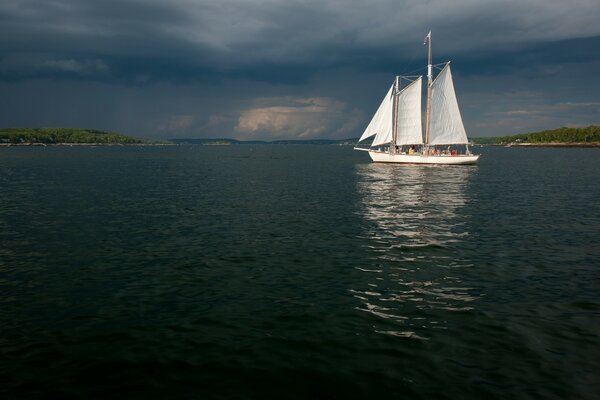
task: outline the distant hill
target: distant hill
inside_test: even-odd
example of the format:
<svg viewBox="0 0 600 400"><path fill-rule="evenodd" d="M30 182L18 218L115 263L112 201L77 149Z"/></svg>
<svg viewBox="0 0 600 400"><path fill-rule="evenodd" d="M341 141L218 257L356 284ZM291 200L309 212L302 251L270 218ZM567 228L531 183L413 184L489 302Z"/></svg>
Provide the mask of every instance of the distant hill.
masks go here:
<svg viewBox="0 0 600 400"><path fill-rule="evenodd" d="M573 128L563 127L558 129L527 133L515 135L496 137L476 137L470 139L477 144L498 144L521 143L544 144L589 144L600 143L600 126L594 126L592 125L584 128Z"/></svg>
<svg viewBox="0 0 600 400"><path fill-rule="evenodd" d="M147 143L146 141L121 134L93 129L67 128L0 128L0 143L11 144L59 144L63 143L68 144L136 144Z"/></svg>
<svg viewBox="0 0 600 400"><path fill-rule="evenodd" d="M186 144L209 145L226 145L249 144L261 144L267 142L259 141L241 141L233 139L225 138L178 138L174 139L170 139L171 142L177 144Z"/></svg>
<svg viewBox="0 0 600 400"><path fill-rule="evenodd" d="M36 144L187 144L210 145L233 145L256 144L315 144L338 145L353 145L357 142L356 138L339 140L321 139L293 140L281 140L267 141L251 140L245 141L226 138L184 138L159 141L134 138L114 132L110 132L94 129L72 128L0 128L0 144L15 144L19 145Z"/></svg>
<svg viewBox="0 0 600 400"><path fill-rule="evenodd" d="M317 139L295 140L285 140L263 141L252 140L248 141L244 141L226 138L206 139L180 138L182 139L171 139L171 142L178 144L187 144L210 145L236 145L259 144L297 144L342 145L354 145L358 140L357 138L351 139L334 140L328 139Z"/></svg>

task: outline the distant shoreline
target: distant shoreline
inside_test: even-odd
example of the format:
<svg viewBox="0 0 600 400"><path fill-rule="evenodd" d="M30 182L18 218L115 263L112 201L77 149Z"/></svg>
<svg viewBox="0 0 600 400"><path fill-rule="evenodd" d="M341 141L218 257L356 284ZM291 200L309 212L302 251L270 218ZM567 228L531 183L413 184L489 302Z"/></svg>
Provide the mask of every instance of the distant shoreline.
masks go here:
<svg viewBox="0 0 600 400"><path fill-rule="evenodd" d="M175 143L45 143L33 142L31 143L0 143L0 147L96 147L100 146L104 147L119 146L128 146L126 147L135 146L175 146Z"/></svg>
<svg viewBox="0 0 600 400"><path fill-rule="evenodd" d="M355 146L359 138L333 139L280 139L268 141L264 140L243 140L227 138L177 138L158 140L142 139L111 132L94 129L74 128L0 128L0 147L21 146L66 146L70 147L79 146L87 147L108 146L157 146L190 145L218 146L264 144L273 145L277 144L294 145L322 145ZM528 147L573 148L600 148L600 126L591 125L584 128L569 128L565 127L553 130L498 137L471 137L471 142L477 146Z"/></svg>
<svg viewBox="0 0 600 400"><path fill-rule="evenodd" d="M489 145L532 147L600 147L600 126L591 125L587 127L575 128L564 127L556 129L537 132L533 132L507 136L495 137L469 137L474 144Z"/></svg>
<svg viewBox="0 0 600 400"><path fill-rule="evenodd" d="M582 148L600 148L600 142L593 142L591 143L517 143L495 144L476 144L476 146L485 146L508 147L552 147L556 148L559 147Z"/></svg>

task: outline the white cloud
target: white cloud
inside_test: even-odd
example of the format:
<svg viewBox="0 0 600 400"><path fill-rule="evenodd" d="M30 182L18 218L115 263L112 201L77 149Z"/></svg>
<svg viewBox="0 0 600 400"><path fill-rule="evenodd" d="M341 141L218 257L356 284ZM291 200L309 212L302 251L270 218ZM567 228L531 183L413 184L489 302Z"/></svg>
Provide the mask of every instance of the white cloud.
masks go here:
<svg viewBox="0 0 600 400"><path fill-rule="evenodd" d="M297 138L301 139L319 137L339 137L352 133L356 128L359 117L357 110L348 110L345 103L326 97L301 98L285 97L275 97L271 98L259 98L253 101L254 106L242 111L239 117L235 130L239 138L246 139Z"/></svg>

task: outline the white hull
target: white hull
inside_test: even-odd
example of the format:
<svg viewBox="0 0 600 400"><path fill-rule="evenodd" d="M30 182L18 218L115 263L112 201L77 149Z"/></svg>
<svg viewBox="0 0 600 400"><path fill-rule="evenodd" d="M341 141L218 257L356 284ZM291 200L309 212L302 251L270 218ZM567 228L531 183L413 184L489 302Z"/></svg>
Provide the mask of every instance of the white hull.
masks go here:
<svg viewBox="0 0 600 400"><path fill-rule="evenodd" d="M374 162L393 163L420 164L441 164L458 165L475 164L480 156L478 155L433 155L411 154L392 154L385 152L370 150L368 152L371 158Z"/></svg>

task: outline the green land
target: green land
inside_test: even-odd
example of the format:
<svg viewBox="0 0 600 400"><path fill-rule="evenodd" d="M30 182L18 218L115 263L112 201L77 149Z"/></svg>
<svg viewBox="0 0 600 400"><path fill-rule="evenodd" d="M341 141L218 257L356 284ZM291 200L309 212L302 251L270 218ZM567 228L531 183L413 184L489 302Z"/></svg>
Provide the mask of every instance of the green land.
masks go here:
<svg viewBox="0 0 600 400"><path fill-rule="evenodd" d="M564 127L557 129L506 136L496 137L475 137L470 139L476 144L498 145L535 146L587 146L600 147L600 126L591 125L583 128L572 128Z"/></svg>
<svg viewBox="0 0 600 400"><path fill-rule="evenodd" d="M143 144L151 142L112 132L108 132L94 129L66 128L0 128L0 144L11 145L24 145L43 144L47 145L70 144L92 145L93 144Z"/></svg>

